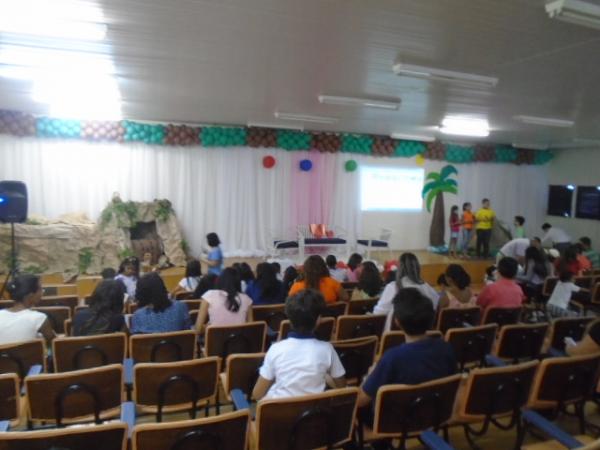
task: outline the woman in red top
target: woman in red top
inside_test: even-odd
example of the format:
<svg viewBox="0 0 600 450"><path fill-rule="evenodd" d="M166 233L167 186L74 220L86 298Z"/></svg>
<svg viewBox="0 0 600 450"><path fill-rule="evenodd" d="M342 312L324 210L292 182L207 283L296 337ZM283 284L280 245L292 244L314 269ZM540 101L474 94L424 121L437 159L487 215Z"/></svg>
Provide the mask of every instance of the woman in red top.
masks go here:
<svg viewBox="0 0 600 450"><path fill-rule="evenodd" d="M580 262L578 258L577 251L575 246L570 246L564 251L563 255L554 262L557 274L565 272L570 272L575 276L579 276L583 269Z"/></svg>
<svg viewBox="0 0 600 450"><path fill-rule="evenodd" d="M449 256L455 258L457 257L456 250L460 229L460 218L458 212L458 206L454 206L451 208L449 221L450 229L450 233Z"/></svg>

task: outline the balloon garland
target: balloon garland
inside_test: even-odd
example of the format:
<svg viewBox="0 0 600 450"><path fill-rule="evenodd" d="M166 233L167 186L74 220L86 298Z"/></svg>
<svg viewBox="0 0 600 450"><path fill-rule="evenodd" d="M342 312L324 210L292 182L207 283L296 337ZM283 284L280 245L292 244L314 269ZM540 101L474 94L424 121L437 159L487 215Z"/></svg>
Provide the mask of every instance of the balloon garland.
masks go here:
<svg viewBox="0 0 600 450"><path fill-rule="evenodd" d="M372 137L367 135L347 134L342 134L342 141L341 152L347 152L365 154L370 154L373 143Z"/></svg>
<svg viewBox="0 0 600 450"><path fill-rule="evenodd" d="M418 154L421 154L425 151L426 147L423 142L413 141L398 141L394 151L394 156L410 158Z"/></svg>
<svg viewBox="0 0 600 450"><path fill-rule="evenodd" d="M310 133L294 131L284 130L278 130L277 135L277 146L286 150L308 150L310 149L312 137Z"/></svg>
<svg viewBox="0 0 600 450"><path fill-rule="evenodd" d="M454 163L469 163L473 161L475 152L473 147L469 147L449 144L450 145L446 145L446 154L445 152L446 161Z"/></svg>
<svg viewBox="0 0 600 450"><path fill-rule="evenodd" d="M307 159L304 159L300 161L299 166L301 171L307 172L311 170L313 165L311 160Z"/></svg>
<svg viewBox="0 0 600 450"><path fill-rule="evenodd" d="M517 151L514 147L506 146L497 146L495 150L495 162L501 162L506 163L515 161L517 158Z"/></svg>
<svg viewBox="0 0 600 450"><path fill-rule="evenodd" d="M73 120L54 119L48 118L42 118L37 121L37 134L39 137L58 138L66 138L71 139L81 137L81 122Z"/></svg>
<svg viewBox="0 0 600 450"><path fill-rule="evenodd" d="M276 163L276 161L274 157L270 155L263 157L263 167L267 168L265 169L270 169L274 167Z"/></svg>
<svg viewBox="0 0 600 450"><path fill-rule="evenodd" d="M347 160L345 164L345 170L348 172L353 172L357 169L358 165L356 161L354 160Z"/></svg>
<svg viewBox="0 0 600 450"><path fill-rule="evenodd" d="M211 147L246 146L246 129L237 127L203 127L201 134L201 142L203 146Z"/></svg>

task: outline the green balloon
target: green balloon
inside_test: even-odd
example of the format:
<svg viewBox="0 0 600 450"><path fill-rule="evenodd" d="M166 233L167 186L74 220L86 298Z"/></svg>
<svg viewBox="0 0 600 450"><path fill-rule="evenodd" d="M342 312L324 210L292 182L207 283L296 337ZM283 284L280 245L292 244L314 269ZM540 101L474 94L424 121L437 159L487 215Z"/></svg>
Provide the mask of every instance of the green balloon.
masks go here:
<svg viewBox="0 0 600 450"><path fill-rule="evenodd" d="M354 160L347 160L345 164L345 170L348 172L352 172L356 170L357 168L357 162Z"/></svg>

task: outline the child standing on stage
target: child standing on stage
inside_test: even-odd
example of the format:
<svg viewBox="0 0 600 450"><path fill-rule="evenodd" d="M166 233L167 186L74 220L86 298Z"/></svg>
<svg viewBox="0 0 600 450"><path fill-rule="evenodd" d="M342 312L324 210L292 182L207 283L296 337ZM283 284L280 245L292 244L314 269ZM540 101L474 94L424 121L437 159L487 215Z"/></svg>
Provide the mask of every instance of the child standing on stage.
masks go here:
<svg viewBox="0 0 600 450"><path fill-rule="evenodd" d="M456 249L460 230L461 221L458 212L458 206L452 206L450 213L449 221L450 229L450 234L449 255L452 259L457 257Z"/></svg>
<svg viewBox="0 0 600 450"><path fill-rule="evenodd" d="M469 244L472 238L473 230L475 219L473 214L471 211L472 206L470 202L465 202L462 207L463 211L462 218L462 237L461 250L464 256L468 256L468 250Z"/></svg>

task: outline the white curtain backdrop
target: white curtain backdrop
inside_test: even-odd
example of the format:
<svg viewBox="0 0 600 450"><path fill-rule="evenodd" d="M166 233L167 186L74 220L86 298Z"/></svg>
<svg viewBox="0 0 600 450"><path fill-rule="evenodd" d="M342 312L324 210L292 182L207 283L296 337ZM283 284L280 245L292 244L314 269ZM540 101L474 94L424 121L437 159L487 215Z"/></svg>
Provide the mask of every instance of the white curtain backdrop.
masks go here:
<svg viewBox="0 0 600 450"><path fill-rule="evenodd" d="M315 209L317 215L322 214L324 224L346 228L350 238L375 235L381 227L391 227L393 231L392 247L400 249L422 249L427 247L430 215L424 210L420 213L361 213L359 202L359 170L349 173L344 170L344 161L355 159L359 165L416 167L414 159L382 158L344 153L318 154L311 152L291 152L275 149L178 147L23 138L0 136L0 179L22 180L29 186L29 213L54 218L66 213L83 212L95 221L115 191L125 200L150 201L158 197L171 200L193 254L197 255L203 247L205 234L215 230L221 237L226 255L233 256L263 255L272 236L290 237L295 226L308 218L306 198L320 203ZM515 213L527 216L529 234L534 235L544 217L547 176L545 167L482 163L458 165L459 196L447 196L445 209L469 199L477 207L482 196L489 197L500 218L511 222ZM299 173L298 160L312 158L315 172ZM272 154L278 162L272 170L262 168L262 158ZM446 163L427 160L425 171L438 170ZM321 195L315 194L311 177L318 177Z"/></svg>

